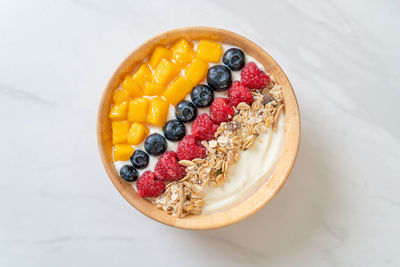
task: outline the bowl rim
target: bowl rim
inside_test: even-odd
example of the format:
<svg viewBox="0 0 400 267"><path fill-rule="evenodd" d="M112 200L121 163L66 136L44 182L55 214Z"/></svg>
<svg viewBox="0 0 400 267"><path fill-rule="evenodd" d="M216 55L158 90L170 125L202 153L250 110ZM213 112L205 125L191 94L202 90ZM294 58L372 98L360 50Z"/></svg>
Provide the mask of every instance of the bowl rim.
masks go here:
<svg viewBox="0 0 400 267"><path fill-rule="evenodd" d="M294 165L299 150L301 125L298 103L292 87L286 75L273 58L257 44L238 34L227 30L209 27L196 26L175 29L164 32L155 36L143 43L135 49L125 58L112 75L103 92L99 103L96 128L99 153L104 167L112 183L122 196L133 206L143 214L163 224L178 228L195 230L214 229L230 225L245 219L257 212L269 202L280 190L285 183ZM138 64L147 57L151 50L157 45L169 44L173 41L165 41L171 39L177 40L181 38L186 38L190 40L209 39L226 43L228 38L231 43L240 43L240 48L244 50L264 66L267 71L272 74L283 89L285 108L285 139L282 154L272 174L258 189L241 202L230 208L216 213L201 215L192 215L182 218L177 218L167 214L143 198L134 190L132 185L123 181L116 170L112 158L112 145L110 149L111 131L110 122L108 115L113 92L119 85L126 74L131 73Z"/></svg>

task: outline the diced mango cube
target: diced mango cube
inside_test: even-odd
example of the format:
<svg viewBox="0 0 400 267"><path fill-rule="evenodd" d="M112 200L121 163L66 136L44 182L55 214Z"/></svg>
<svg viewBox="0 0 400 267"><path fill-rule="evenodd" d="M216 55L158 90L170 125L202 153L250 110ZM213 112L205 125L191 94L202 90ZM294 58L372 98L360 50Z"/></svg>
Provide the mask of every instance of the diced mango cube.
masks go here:
<svg viewBox="0 0 400 267"><path fill-rule="evenodd" d="M128 101L125 101L118 104L114 104L111 109L109 116L111 119L116 120L123 120L127 118L128 112Z"/></svg>
<svg viewBox="0 0 400 267"><path fill-rule="evenodd" d="M176 105L186 97L186 95L190 93L193 87L193 85L188 81L184 78L180 76L170 85L164 93L163 96L172 104L176 106Z"/></svg>
<svg viewBox="0 0 400 267"><path fill-rule="evenodd" d="M164 47L158 46L154 49L154 50L150 58L149 63L152 68L155 69L159 63L162 58L169 59L171 59L172 55L172 51Z"/></svg>
<svg viewBox="0 0 400 267"><path fill-rule="evenodd" d="M113 144L116 144L125 142L127 140L127 136L129 129L130 124L129 121L115 121L113 122L112 123L112 134Z"/></svg>
<svg viewBox="0 0 400 267"><path fill-rule="evenodd" d="M113 149L114 155L114 161L128 161L132 155L134 151L134 149L131 145L127 144L117 144L116 146L115 144Z"/></svg>
<svg viewBox="0 0 400 267"><path fill-rule="evenodd" d="M119 90L115 90L113 96L113 100L115 104L118 104L122 102L130 100L129 99L129 92L127 90L123 89L117 89Z"/></svg>
<svg viewBox="0 0 400 267"><path fill-rule="evenodd" d="M132 124L127 135L128 143L132 145L138 145L143 142L143 141L149 133L149 130L144 124L136 122Z"/></svg>
<svg viewBox="0 0 400 267"><path fill-rule="evenodd" d="M160 126L164 126L165 123L168 115L169 108L169 104L167 101L160 97L155 97L151 99L150 104L150 105L147 117L147 121L148 123Z"/></svg>
<svg viewBox="0 0 400 267"><path fill-rule="evenodd" d="M196 56L200 58L209 62L213 62L215 63L219 62L220 59L223 51L222 46L222 45L216 42L205 40L201 40L198 45L196 53Z"/></svg>
<svg viewBox="0 0 400 267"><path fill-rule="evenodd" d="M191 62L192 62L195 56L195 54L191 43L184 39L181 39L181 40L174 44L171 49L172 51L172 56L175 60L181 67L185 67L186 66Z"/></svg>
<svg viewBox="0 0 400 267"><path fill-rule="evenodd" d="M148 98L137 98L129 102L128 120L132 122L146 122L147 118L149 103L150 102Z"/></svg>
<svg viewBox="0 0 400 267"><path fill-rule="evenodd" d="M127 75L121 85L122 88L128 91L131 97L134 98L139 97L143 95L142 89L139 86L133 79L131 75Z"/></svg>
<svg viewBox="0 0 400 267"><path fill-rule="evenodd" d="M193 84L196 85L205 78L208 70L208 63L202 59L196 58L185 70L185 78Z"/></svg>
<svg viewBox="0 0 400 267"><path fill-rule="evenodd" d="M154 83L148 83L150 82L146 83L143 92L144 90L144 95L149 96L153 96L162 95L166 88L160 84Z"/></svg>
<svg viewBox="0 0 400 267"><path fill-rule="evenodd" d="M177 65L166 59L161 59L160 63L159 63L154 72L153 77L153 81L162 85L166 85L170 83L179 73L180 69Z"/></svg>
<svg viewBox="0 0 400 267"><path fill-rule="evenodd" d="M139 86L143 88L145 83L151 80L152 74L152 72L149 67L147 63L142 63L133 76L133 79Z"/></svg>

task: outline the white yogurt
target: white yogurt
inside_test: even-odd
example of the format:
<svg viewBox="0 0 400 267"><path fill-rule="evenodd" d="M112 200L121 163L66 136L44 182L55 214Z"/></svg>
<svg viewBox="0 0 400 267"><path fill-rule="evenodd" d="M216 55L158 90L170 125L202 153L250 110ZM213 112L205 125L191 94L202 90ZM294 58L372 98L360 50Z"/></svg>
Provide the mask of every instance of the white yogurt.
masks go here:
<svg viewBox="0 0 400 267"><path fill-rule="evenodd" d="M251 149L241 152L241 158L235 165L230 168L228 176L228 182L217 188L205 188L206 193L205 202L202 213L211 213L232 207L249 196L261 185L266 182L265 177L269 177L272 173L281 154L284 140L284 114L282 113L279 120L277 130L274 132L269 128L267 132L258 136L254 145ZM155 156L150 156L149 166L139 171L139 175L148 170L153 171L157 162L159 157ZM147 125L151 134L156 133L162 134L162 126ZM177 151L178 142L167 141L168 145L167 151ZM114 164L118 172L123 165L132 165L130 161L116 161ZM175 119L175 106L170 105L167 120ZM265 71L262 65L250 56L246 55L246 63L255 62L259 68ZM232 71L232 81L240 80L240 71ZM222 92L215 92L214 98L221 97L227 97L227 91ZM198 115L205 113L209 113L209 108L199 108ZM185 123L187 135L191 134L191 123ZM144 150L144 142L137 146L132 146L137 150ZM226 51L234 46L223 44L223 50ZM136 181L132 184L136 191ZM194 48L197 47L198 42L194 42ZM209 68L216 64L210 62ZM190 94L184 99L190 100ZM183 69L180 74L184 76ZM205 80L200 83L206 83Z"/></svg>

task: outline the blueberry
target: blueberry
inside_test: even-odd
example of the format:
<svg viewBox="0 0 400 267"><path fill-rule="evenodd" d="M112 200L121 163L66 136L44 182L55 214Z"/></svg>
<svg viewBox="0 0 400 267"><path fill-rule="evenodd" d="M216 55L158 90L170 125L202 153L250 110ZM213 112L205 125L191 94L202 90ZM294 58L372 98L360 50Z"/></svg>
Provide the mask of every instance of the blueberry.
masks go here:
<svg viewBox="0 0 400 267"><path fill-rule="evenodd" d="M129 165L124 165L120 170L120 175L125 181L130 182L136 181L138 179L139 175L138 171L133 167Z"/></svg>
<svg viewBox="0 0 400 267"><path fill-rule="evenodd" d="M131 157L130 160L132 162L133 166L137 168L138 169L142 169L148 166L149 162L149 155L145 152L142 150L136 150Z"/></svg>
<svg viewBox="0 0 400 267"><path fill-rule="evenodd" d="M209 69L207 75L207 82L208 84L213 90L218 91L223 91L227 89L231 86L232 82L231 72L229 68L223 65L216 65L210 68Z"/></svg>
<svg viewBox="0 0 400 267"><path fill-rule="evenodd" d="M185 126L181 121L177 120L170 120L169 122L168 120L163 129L164 136L169 140L172 141L178 141L182 139L185 135L186 134L186 130Z"/></svg>
<svg viewBox="0 0 400 267"><path fill-rule="evenodd" d="M210 106L213 101L214 97L214 94L212 90L209 86L205 85L198 85L192 90L191 95L191 99L194 104L198 107L206 107Z"/></svg>
<svg viewBox="0 0 400 267"><path fill-rule="evenodd" d="M223 58L223 63L231 69L231 70L236 71L241 70L245 64L245 56L244 52L240 49L236 48L231 48L224 53Z"/></svg>
<svg viewBox="0 0 400 267"><path fill-rule="evenodd" d="M193 121L196 118L197 114L197 109L195 105L192 102L188 101L182 101L176 106L175 113L177 119L184 123Z"/></svg>
<svg viewBox="0 0 400 267"><path fill-rule="evenodd" d="M163 154L166 151L167 147L167 142L165 138L161 135L157 133L154 133L150 135L145 139L145 143L144 146L146 151L151 155L155 155L155 156Z"/></svg>

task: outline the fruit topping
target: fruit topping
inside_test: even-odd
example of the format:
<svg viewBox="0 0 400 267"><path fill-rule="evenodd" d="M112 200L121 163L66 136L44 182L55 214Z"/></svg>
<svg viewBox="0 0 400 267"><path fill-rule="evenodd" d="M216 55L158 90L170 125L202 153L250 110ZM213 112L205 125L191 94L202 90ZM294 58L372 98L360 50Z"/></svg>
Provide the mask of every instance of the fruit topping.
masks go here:
<svg viewBox="0 0 400 267"><path fill-rule="evenodd" d="M149 96L153 96L162 95L166 88L163 85L155 83L149 82L147 82L144 87L143 91L144 95Z"/></svg>
<svg viewBox="0 0 400 267"><path fill-rule="evenodd" d="M131 75L127 75L121 85L121 87L125 90L127 90L132 98L134 98L142 96L143 94L142 90L138 84L134 81Z"/></svg>
<svg viewBox="0 0 400 267"><path fill-rule="evenodd" d="M129 160L131 156L134 152L134 148L131 145L127 144L116 144L113 149L114 157L114 161L125 161Z"/></svg>
<svg viewBox="0 0 400 267"><path fill-rule="evenodd" d="M144 146L146 151L151 155L157 156L160 155L166 151L167 147L167 142L165 138L161 135L157 133L154 133L150 135L145 139L145 143Z"/></svg>
<svg viewBox="0 0 400 267"><path fill-rule="evenodd" d="M159 180L164 181L173 181L178 180L182 178L186 175L186 168L178 163L177 155L175 151L170 151L165 153L164 153L159 159L155 167L155 172L154 170L155 175Z"/></svg>
<svg viewBox="0 0 400 267"><path fill-rule="evenodd" d="M222 122L227 122L232 120L234 113L234 109L227 98L216 98L213 102L210 108L210 115L211 119L214 123L219 124Z"/></svg>
<svg viewBox="0 0 400 267"><path fill-rule="evenodd" d="M232 85L228 90L228 96L231 104L235 107L240 103L243 102L249 105L251 105L254 99L253 95L250 89L242 85L239 81L235 81Z"/></svg>
<svg viewBox="0 0 400 267"><path fill-rule="evenodd" d="M258 68L254 62L251 62L244 66L244 67L241 72L241 84L249 88L250 89L262 89L266 87L270 82L270 77Z"/></svg>
<svg viewBox="0 0 400 267"><path fill-rule="evenodd" d="M129 129L129 125L130 127L129 121L116 121L112 122L112 136L113 144L116 144L125 142L127 140L127 136Z"/></svg>
<svg viewBox="0 0 400 267"><path fill-rule="evenodd" d="M165 184L161 181L155 179L155 175L154 173L150 171L145 171L139 178L137 182L137 186L138 192L142 197L155 197L159 195L163 192L165 188Z"/></svg>
<svg viewBox="0 0 400 267"><path fill-rule="evenodd" d="M193 87L193 85L183 77L179 77L169 85L167 89L164 93L163 95L171 104L176 105L185 98L187 94L189 94Z"/></svg>
<svg viewBox="0 0 400 267"><path fill-rule="evenodd" d="M202 59L196 58L185 70L185 78L193 84L197 84L205 78L207 73L208 67L208 63Z"/></svg>
<svg viewBox="0 0 400 267"><path fill-rule="evenodd" d="M147 122L158 126L162 126L165 124L168 114L169 108L169 104L167 101L160 97L155 97L150 100L150 103L147 115Z"/></svg>
<svg viewBox="0 0 400 267"><path fill-rule="evenodd" d="M133 166L138 169L142 169L148 166L149 162L149 155L145 152L142 150L136 150L131 157L130 160Z"/></svg>
<svg viewBox="0 0 400 267"><path fill-rule="evenodd" d="M196 52L197 57L207 61L215 63L219 62L221 56L223 51L222 46L221 44L211 41L205 40L201 40L198 45Z"/></svg>
<svg viewBox="0 0 400 267"><path fill-rule="evenodd" d="M142 63L137 70L133 76L133 81L135 81L137 85L138 85L142 88L143 88L145 83L151 80L152 74L152 72L149 67L147 63Z"/></svg>
<svg viewBox="0 0 400 267"><path fill-rule="evenodd" d="M162 58L169 59L171 59L172 55L172 52L168 49L164 47L158 46L154 49L154 50L150 58L149 63L152 68L155 69L159 63Z"/></svg>
<svg viewBox="0 0 400 267"><path fill-rule="evenodd" d="M231 48L224 53L223 59L223 63L231 69L231 70L236 71L241 70L245 64L245 56L244 52L240 49L236 48Z"/></svg>
<svg viewBox="0 0 400 267"><path fill-rule="evenodd" d="M129 104L128 120L132 122L146 122L147 120L147 115L148 111L149 103L150 102L148 98L137 98L135 99L130 101Z"/></svg>
<svg viewBox="0 0 400 267"><path fill-rule="evenodd" d="M192 62L195 56L195 54L191 43L184 39L181 39L181 40L174 44L171 49L172 51L172 56L175 60L181 67L185 67L186 66L191 62Z"/></svg>
<svg viewBox="0 0 400 267"><path fill-rule="evenodd" d="M161 85L167 85L179 74L180 70L180 68L174 63L168 60L163 58L158 65L154 71L153 77L153 81L160 84Z"/></svg>
<svg viewBox="0 0 400 267"><path fill-rule="evenodd" d="M194 104L198 107L206 107L210 106L214 99L214 93L210 87L202 84L195 87L193 89L191 93L191 99Z"/></svg>
<svg viewBox="0 0 400 267"><path fill-rule="evenodd" d="M113 100L115 104L118 104L122 102L130 100L129 99L129 91L125 89L118 89L117 91L116 89L113 95Z"/></svg>
<svg viewBox="0 0 400 267"><path fill-rule="evenodd" d="M128 112L128 101L124 101L124 102L118 104L114 104L111 109L110 112L109 117L114 120L124 120L127 118Z"/></svg>
<svg viewBox="0 0 400 267"><path fill-rule="evenodd" d="M182 122L186 123L189 122L193 121L196 118L197 114L197 109L195 105L192 102L188 101L182 101L176 106L175 111L176 118Z"/></svg>
<svg viewBox="0 0 400 267"><path fill-rule="evenodd" d="M163 131L165 138L171 141L178 141L182 139L185 135L186 134L186 130L185 126L181 121L177 120L169 120L171 121L167 121L167 122L163 128Z"/></svg>
<svg viewBox="0 0 400 267"><path fill-rule="evenodd" d="M139 175L138 171L133 167L129 165L124 165L120 170L120 175L125 181L130 182L136 181L138 179Z"/></svg>
<svg viewBox="0 0 400 267"><path fill-rule="evenodd" d="M179 160L192 160L196 158L204 158L206 155L206 149L201 143L199 139L192 135L187 135L189 136L186 136L179 142L177 152L177 156Z"/></svg>
<svg viewBox="0 0 400 267"><path fill-rule="evenodd" d="M192 135L199 139L200 140L210 140L214 138L214 135L219 126L213 123L208 115L209 114L204 113L195 119L195 120L192 125Z"/></svg>
<svg viewBox="0 0 400 267"><path fill-rule="evenodd" d="M231 86L232 80L231 76L231 72L228 67L227 67L223 65L216 65L210 68L209 69L207 75L207 82L208 84L213 90L218 91L223 91L227 89Z"/></svg>
<svg viewBox="0 0 400 267"><path fill-rule="evenodd" d="M149 133L149 129L143 124L138 122L134 122L131 126L127 135L127 139L129 144L134 145L138 145L143 142L143 141Z"/></svg>

